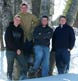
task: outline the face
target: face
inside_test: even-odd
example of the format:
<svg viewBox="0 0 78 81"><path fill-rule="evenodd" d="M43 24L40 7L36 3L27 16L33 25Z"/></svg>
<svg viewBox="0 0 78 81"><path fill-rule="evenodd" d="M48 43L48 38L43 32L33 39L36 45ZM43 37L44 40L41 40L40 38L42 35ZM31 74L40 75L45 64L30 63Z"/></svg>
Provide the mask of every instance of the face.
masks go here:
<svg viewBox="0 0 78 81"><path fill-rule="evenodd" d="M22 6L21 7L21 12L26 13L28 9L29 8L25 5L24 5Z"/></svg>
<svg viewBox="0 0 78 81"><path fill-rule="evenodd" d="M16 17L14 18L14 22L16 25L20 25L21 24L21 20L20 17Z"/></svg>
<svg viewBox="0 0 78 81"><path fill-rule="evenodd" d="M66 24L66 19L64 18L60 18L59 23L60 21L61 26L62 25Z"/></svg>
<svg viewBox="0 0 78 81"><path fill-rule="evenodd" d="M46 18L42 18L41 22L43 26L46 26L48 23L48 19Z"/></svg>

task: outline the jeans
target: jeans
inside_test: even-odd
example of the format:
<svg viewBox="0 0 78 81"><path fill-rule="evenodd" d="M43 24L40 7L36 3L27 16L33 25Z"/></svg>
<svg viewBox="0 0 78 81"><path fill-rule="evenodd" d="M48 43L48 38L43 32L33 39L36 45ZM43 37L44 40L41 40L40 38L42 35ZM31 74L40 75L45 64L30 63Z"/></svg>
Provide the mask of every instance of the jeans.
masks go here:
<svg viewBox="0 0 78 81"><path fill-rule="evenodd" d="M17 53L13 51L6 51L7 64L7 75L11 78L12 78L13 66L15 58L16 58L16 59L18 62L20 66L20 70L21 68L20 72L20 76L25 75L26 75L26 65L24 57L22 53L19 55L15 54Z"/></svg>
<svg viewBox="0 0 78 81"><path fill-rule="evenodd" d="M49 58L50 56L49 47L45 46L41 46L38 45L34 46L35 57L34 70L37 71L40 66L41 63L42 69L42 77L48 76L49 74Z"/></svg>
<svg viewBox="0 0 78 81"><path fill-rule="evenodd" d="M55 55L56 64L57 68L59 74L63 74L68 72L67 71L69 70L70 56L70 52L66 49L58 49L60 50L56 50Z"/></svg>

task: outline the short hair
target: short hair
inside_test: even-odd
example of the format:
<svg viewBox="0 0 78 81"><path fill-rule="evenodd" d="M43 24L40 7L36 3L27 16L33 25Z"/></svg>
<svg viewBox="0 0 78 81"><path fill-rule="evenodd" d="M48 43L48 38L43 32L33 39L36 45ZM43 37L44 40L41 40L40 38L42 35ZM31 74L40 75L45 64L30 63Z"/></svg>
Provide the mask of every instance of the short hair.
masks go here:
<svg viewBox="0 0 78 81"><path fill-rule="evenodd" d="M48 16L42 16L42 18L40 19L47 18L47 21L49 19Z"/></svg>
<svg viewBox="0 0 78 81"><path fill-rule="evenodd" d="M13 19L17 17L20 18L21 21L21 17L19 15L15 15Z"/></svg>
<svg viewBox="0 0 78 81"><path fill-rule="evenodd" d="M66 16L62 15L59 17L59 21L62 17L63 18L67 20Z"/></svg>
<svg viewBox="0 0 78 81"><path fill-rule="evenodd" d="M21 18L20 15L16 15L13 17L17 17Z"/></svg>

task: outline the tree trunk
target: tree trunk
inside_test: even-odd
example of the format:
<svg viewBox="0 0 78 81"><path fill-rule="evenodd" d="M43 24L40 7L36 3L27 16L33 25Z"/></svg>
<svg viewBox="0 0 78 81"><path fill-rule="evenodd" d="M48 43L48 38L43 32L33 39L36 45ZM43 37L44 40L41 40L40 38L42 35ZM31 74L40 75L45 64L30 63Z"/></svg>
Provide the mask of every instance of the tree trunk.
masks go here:
<svg viewBox="0 0 78 81"><path fill-rule="evenodd" d="M40 15L40 12L41 0L32 0L32 13L38 17L39 19Z"/></svg>
<svg viewBox="0 0 78 81"><path fill-rule="evenodd" d="M77 27L78 29L78 11L77 14L76 19L74 23L74 27Z"/></svg>
<svg viewBox="0 0 78 81"><path fill-rule="evenodd" d="M2 18L3 6L3 2L4 1L0 0L0 50L3 50L4 49L3 40L3 27L2 22Z"/></svg>
<svg viewBox="0 0 78 81"><path fill-rule="evenodd" d="M4 50L3 38L3 29L1 25L1 22L0 25L0 51Z"/></svg>
<svg viewBox="0 0 78 81"><path fill-rule="evenodd" d="M50 8L50 0L41 0L41 5L40 12L40 16L47 15L45 16L49 16Z"/></svg>
<svg viewBox="0 0 78 81"><path fill-rule="evenodd" d="M68 24L72 26L73 26L74 22L75 21L78 10L78 0L72 0L72 2L71 6L68 11L66 16L67 18Z"/></svg>
<svg viewBox="0 0 78 81"><path fill-rule="evenodd" d="M45 15L49 17L49 25L51 25L52 18L54 11L54 0L41 0L41 5L40 12L40 16L41 18L44 14Z"/></svg>

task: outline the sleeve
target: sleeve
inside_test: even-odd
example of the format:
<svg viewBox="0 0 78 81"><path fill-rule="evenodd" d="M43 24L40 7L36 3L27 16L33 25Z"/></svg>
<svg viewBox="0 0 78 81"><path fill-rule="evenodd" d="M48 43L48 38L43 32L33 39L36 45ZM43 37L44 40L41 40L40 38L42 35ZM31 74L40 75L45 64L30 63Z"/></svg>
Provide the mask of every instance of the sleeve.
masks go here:
<svg viewBox="0 0 78 81"><path fill-rule="evenodd" d="M43 36L45 40L46 39L51 39L53 35L53 30L51 28L49 33L48 31L48 35Z"/></svg>
<svg viewBox="0 0 78 81"><path fill-rule="evenodd" d="M37 25L38 27L39 21L39 19L34 15L32 15L32 24L33 30Z"/></svg>
<svg viewBox="0 0 78 81"><path fill-rule="evenodd" d="M75 34L73 29L72 27L69 35L69 48L71 51L74 46L75 44Z"/></svg>
<svg viewBox="0 0 78 81"><path fill-rule="evenodd" d="M17 50L17 47L13 40L13 38L12 34L11 29L7 28L5 34L5 40L6 46L7 46L11 49L15 51Z"/></svg>
<svg viewBox="0 0 78 81"><path fill-rule="evenodd" d="M56 29L54 33L53 32L52 43L52 51L55 51L55 42L56 40L55 35Z"/></svg>
<svg viewBox="0 0 78 81"><path fill-rule="evenodd" d="M21 34L21 39L20 50L24 50L24 33L22 29Z"/></svg>

